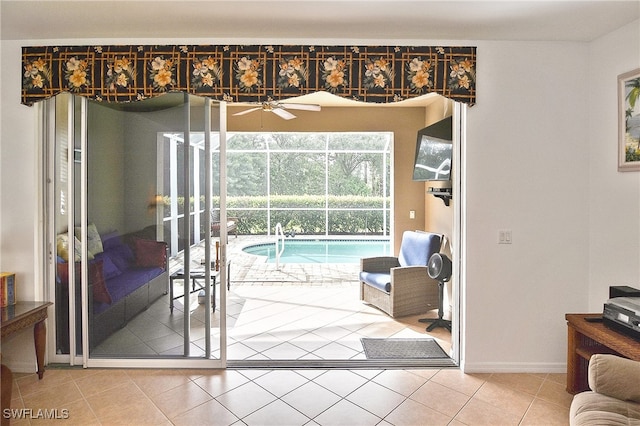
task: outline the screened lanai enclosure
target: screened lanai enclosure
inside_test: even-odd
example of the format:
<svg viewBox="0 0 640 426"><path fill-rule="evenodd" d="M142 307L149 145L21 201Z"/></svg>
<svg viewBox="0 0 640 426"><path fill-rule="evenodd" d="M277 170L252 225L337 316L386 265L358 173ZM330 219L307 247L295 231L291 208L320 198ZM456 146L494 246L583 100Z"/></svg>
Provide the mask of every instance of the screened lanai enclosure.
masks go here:
<svg viewBox="0 0 640 426"><path fill-rule="evenodd" d="M237 218L237 233L244 235L273 235L276 226L279 222L285 232L301 235L341 235L388 236L390 231L391 199L391 154L393 138L392 132L350 133L232 133L227 135L227 216ZM158 162L164 165L163 186L164 228L172 230L169 240L172 256L183 250L177 233L184 216L184 199L181 169L184 159L184 142L180 133L163 133ZM193 194L199 194L190 198L195 241L204 240L204 174L204 135L197 132L191 135L191 154L194 171ZM214 133L211 137L213 147L214 187L219 188L217 180L220 150L219 138ZM219 217L219 195L214 188L213 203L214 219Z"/></svg>
<svg viewBox="0 0 640 426"><path fill-rule="evenodd" d="M239 217L239 231L245 234L272 234L276 224L281 223L284 229L303 235L389 235L390 206L392 133L245 133L230 135L227 145L227 205L229 216Z"/></svg>

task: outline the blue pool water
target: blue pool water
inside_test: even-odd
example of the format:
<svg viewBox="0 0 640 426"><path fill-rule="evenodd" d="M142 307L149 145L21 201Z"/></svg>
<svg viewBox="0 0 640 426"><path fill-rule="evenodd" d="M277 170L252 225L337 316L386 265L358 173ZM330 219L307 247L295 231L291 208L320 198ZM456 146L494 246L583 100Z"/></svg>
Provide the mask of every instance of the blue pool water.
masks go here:
<svg viewBox="0 0 640 426"><path fill-rule="evenodd" d="M280 263L358 263L362 257L386 256L390 254L390 240L349 240L327 239L285 239L285 248L280 258ZM243 251L250 254L267 257L267 263L276 263L275 242L255 244L244 248Z"/></svg>

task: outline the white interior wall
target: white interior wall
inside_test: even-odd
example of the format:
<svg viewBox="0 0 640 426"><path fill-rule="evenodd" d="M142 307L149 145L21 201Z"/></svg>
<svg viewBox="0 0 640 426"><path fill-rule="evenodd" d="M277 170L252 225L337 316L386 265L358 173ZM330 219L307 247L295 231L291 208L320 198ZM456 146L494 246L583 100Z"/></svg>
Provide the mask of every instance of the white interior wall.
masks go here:
<svg viewBox="0 0 640 426"><path fill-rule="evenodd" d="M465 256L468 263L465 302L463 360L468 371L563 371L566 360L566 328L563 313L595 309L607 280L598 278L611 268L623 271L624 279L637 280L640 239L638 227L638 202L640 187L636 174L605 173L594 164L616 147L600 147L601 140L611 138L612 119L601 118L611 108L608 78L638 62L638 21L594 43L455 42L478 47L478 103L468 113L467 174L468 235ZM36 240L37 218L38 151L36 141L36 109L20 105L21 45L54 44L42 41L2 41L0 85L1 116L0 269L18 272L20 299L39 297L38 273L39 247ZM8 354L12 362L33 367L31 335L21 335L14 347L24 348L22 354ZM606 250L606 246L618 247L630 256L607 255L608 264L594 266L588 257ZM497 245L497 230L505 228L513 230L513 245ZM617 187L618 195L602 199L603 188ZM89 40L65 40L65 44L91 44ZM608 65L593 54L596 48L606 57ZM610 210L600 213L601 202L608 201ZM136 39L135 43L154 44L160 41ZM601 107L587 104L595 99L604 102ZM590 95L587 88L595 86L597 91ZM618 212L612 225L610 212ZM603 232L606 226L619 232ZM612 40L621 41L619 45L608 43Z"/></svg>
<svg viewBox="0 0 640 426"><path fill-rule="evenodd" d="M618 118L617 75L640 68L640 20L630 24L591 43L589 50L590 64L587 88L588 98L588 142L590 156L589 179L590 190L589 195L589 261L588 311L595 312L601 311L609 293L609 285L628 285L640 289L640 172L617 172Z"/></svg>
<svg viewBox="0 0 640 426"><path fill-rule="evenodd" d="M30 108L20 105L21 67L21 43L2 41L0 52L0 101L1 105L0 132L0 270L16 272L16 293L18 300L44 300L44 294L40 283L41 272L37 266L41 264L40 246L36 236L36 232L43 219L38 216L38 191L40 179L38 164L39 151L36 143L37 125L38 121L37 108ZM36 361L33 346L33 330L26 329L2 340L2 362L17 372L36 372Z"/></svg>
<svg viewBox="0 0 640 426"><path fill-rule="evenodd" d="M2 106L0 121L0 206L2 213L0 227L0 270L16 271L18 297L24 300L43 296L35 290L35 278L34 262L39 255L35 246L35 231L38 219L35 215L37 206L38 171L36 166L38 151L36 143L37 109L20 105L21 68L20 63L21 51L20 44L3 41L1 50L0 99Z"/></svg>
<svg viewBox="0 0 640 426"><path fill-rule="evenodd" d="M464 316L463 359L465 371L564 371L566 360L565 312L585 310L587 305L588 227L588 158L586 120L587 43L482 42L478 44L478 104L469 109L467 116L466 169L467 212L466 269L466 312ZM512 230L512 244L498 244L499 229Z"/></svg>

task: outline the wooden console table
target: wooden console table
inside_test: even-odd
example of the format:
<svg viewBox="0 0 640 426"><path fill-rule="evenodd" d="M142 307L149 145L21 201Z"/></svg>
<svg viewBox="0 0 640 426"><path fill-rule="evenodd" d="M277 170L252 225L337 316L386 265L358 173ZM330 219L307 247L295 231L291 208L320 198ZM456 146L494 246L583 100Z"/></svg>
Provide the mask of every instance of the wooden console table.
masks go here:
<svg viewBox="0 0 640 426"><path fill-rule="evenodd" d="M8 306L1 309L1 315L0 319L1 329L1 337L3 338L23 329L32 326L34 331L34 339L37 364L37 371L39 379L42 379L44 372L44 357L46 345L46 327L44 321L48 317L47 308L53 303L49 302L17 302L16 305Z"/></svg>
<svg viewBox="0 0 640 426"><path fill-rule="evenodd" d="M606 353L613 354L627 358L640 361L640 341L605 326L602 321L590 322L584 318L601 318L602 314L592 313L590 314L566 314L568 329L567 383L567 391L573 394L588 390L588 363L591 356L597 353Z"/></svg>

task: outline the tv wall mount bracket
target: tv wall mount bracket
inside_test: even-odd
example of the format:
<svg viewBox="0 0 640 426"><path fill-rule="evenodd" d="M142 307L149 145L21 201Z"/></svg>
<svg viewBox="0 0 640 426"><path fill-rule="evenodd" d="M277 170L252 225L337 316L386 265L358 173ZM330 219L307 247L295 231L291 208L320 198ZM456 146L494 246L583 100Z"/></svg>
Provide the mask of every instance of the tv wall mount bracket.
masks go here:
<svg viewBox="0 0 640 426"><path fill-rule="evenodd" d="M449 207L452 196L451 188L428 188L426 192L442 200L447 207L448 205Z"/></svg>

